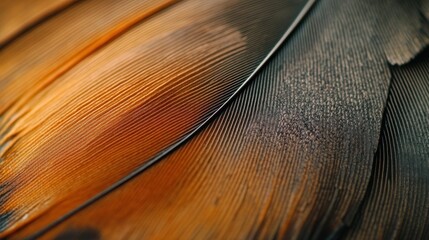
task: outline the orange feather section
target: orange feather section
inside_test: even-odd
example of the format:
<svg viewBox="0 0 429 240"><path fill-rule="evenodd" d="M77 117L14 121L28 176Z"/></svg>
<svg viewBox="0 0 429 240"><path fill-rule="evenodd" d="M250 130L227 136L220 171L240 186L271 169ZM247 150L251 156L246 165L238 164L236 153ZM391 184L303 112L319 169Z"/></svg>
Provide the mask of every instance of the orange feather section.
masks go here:
<svg viewBox="0 0 429 240"><path fill-rule="evenodd" d="M105 44L119 36L135 24L173 4L176 0L157 0L155 1L84 1L74 5L65 12L36 28L0 52L0 114L4 114L7 109L13 108L10 114L16 114L17 109L21 108L32 98L52 82ZM10 118L9 115L3 118Z"/></svg>
<svg viewBox="0 0 429 240"><path fill-rule="evenodd" d="M2 0L0 3L0 46L18 34L31 25L37 22L45 17L68 6L77 0L36 0L38 1L30 0Z"/></svg>
<svg viewBox="0 0 429 240"><path fill-rule="evenodd" d="M219 0L209 2L190 0L176 3L172 1L86 1L76 5L37 28L1 52L0 79L0 156L2 160L0 171L2 202L0 213L8 218L3 226L4 236L40 217L51 209L59 208L53 219L74 208L89 198L117 181L178 140L197 126L225 101L247 78L277 42L304 5L303 1L290 3L282 0L267 3L263 1ZM251 14L256 21L249 21Z"/></svg>

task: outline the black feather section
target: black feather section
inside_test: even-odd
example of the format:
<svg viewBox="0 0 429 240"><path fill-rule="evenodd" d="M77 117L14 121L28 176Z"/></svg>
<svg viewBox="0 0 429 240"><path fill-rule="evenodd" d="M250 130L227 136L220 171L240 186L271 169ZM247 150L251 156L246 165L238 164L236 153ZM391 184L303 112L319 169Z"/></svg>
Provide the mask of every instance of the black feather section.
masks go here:
<svg viewBox="0 0 429 240"><path fill-rule="evenodd" d="M392 83L386 107L385 116L381 138L374 164L374 176L369 188L369 192L357 219L348 234L348 238L365 239L425 239L429 234L429 49L405 66L397 67L392 67Z"/></svg>

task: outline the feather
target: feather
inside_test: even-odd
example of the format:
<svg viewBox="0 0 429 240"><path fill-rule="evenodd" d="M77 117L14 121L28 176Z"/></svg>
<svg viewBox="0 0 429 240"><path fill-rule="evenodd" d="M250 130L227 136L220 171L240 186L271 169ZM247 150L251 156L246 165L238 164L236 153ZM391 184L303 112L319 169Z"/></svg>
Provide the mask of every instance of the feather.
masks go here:
<svg viewBox="0 0 429 240"><path fill-rule="evenodd" d="M4 0L0 2L0 49L24 33L25 31L30 29L36 25L41 23L60 12L64 9L73 4L76 0L41 0L37 1L25 0Z"/></svg>
<svg viewBox="0 0 429 240"><path fill-rule="evenodd" d="M392 80L384 117L384 122L377 154L374 161L373 176L369 186L364 203L355 223L347 236L351 239L423 239L429 235L429 167L428 163L429 155L429 80L429 51L428 49L416 59L404 66L392 68Z"/></svg>
<svg viewBox="0 0 429 240"><path fill-rule="evenodd" d="M18 233L16 237L27 236L45 227L42 232L46 238L89 235L112 239L171 238L303 238L323 238L340 236L352 223L363 202L371 176L373 157L377 148L382 116L391 78L388 62L399 65L407 62L427 44L426 20L420 18L419 4L412 2L405 4L398 1L379 2L327 0L319 2L305 21L275 57L238 97L220 113L217 118L188 142L169 154L155 165L114 190L92 201L51 225L52 220L64 206L56 206Z"/></svg>
<svg viewBox="0 0 429 240"><path fill-rule="evenodd" d="M307 1L290 1L276 0L269 3L262 1L231 1L221 0L206 2L192 0L183 2L169 1L85 1L74 6L13 43L1 52L0 83L0 110L2 114L0 141L2 162L0 180L2 184L0 212L2 216L1 224L4 236L42 216L46 211L60 205L62 210L55 213L57 217L72 209L125 176L174 143L201 123L229 98L271 51L304 7ZM33 47L34 40L42 43Z"/></svg>
<svg viewBox="0 0 429 240"><path fill-rule="evenodd" d="M424 236L427 217L426 161L426 104L425 66L409 71L416 64L427 64L421 58L413 59L429 42L427 1L322 0L318 2L303 21L267 62L263 60L303 8L306 2L256 1L209 1L190 0L178 3L142 22L81 60L40 92L34 87L38 80L23 93L37 93L28 100L8 89L10 107L5 109L3 122L9 137L24 133L12 147L4 147L6 157L2 167L2 221L6 230L2 235L14 239L42 237L48 239L133 239L156 238L186 239L190 238L241 239L255 238L318 239L342 237L357 238L367 237ZM194 75L176 78L175 71L191 69L201 63L211 70L187 84L185 80ZM150 66L156 72L145 85L136 80L138 66ZM237 51L219 65L209 59L228 46ZM387 185L386 166L389 162L395 184ZM414 211L407 216L401 204L405 198ZM254 23L250 19L266 19L274 24ZM233 80L217 85L211 79L229 79ZM159 65L158 57L165 54L171 57ZM140 48L154 49L146 58ZM212 40L208 44L196 36L205 35ZM412 182L413 194L407 192L407 182ZM198 52L198 45L214 50ZM113 109L98 117L99 109ZM156 29L151 37L145 36L149 29ZM155 90L144 96L152 83ZM409 144L419 145L410 152ZM406 218L412 218L412 222L403 224ZM167 25L160 29L158 21ZM385 235L376 235L385 228ZM73 127L61 127L65 122ZM75 147L84 146L84 152Z"/></svg>

